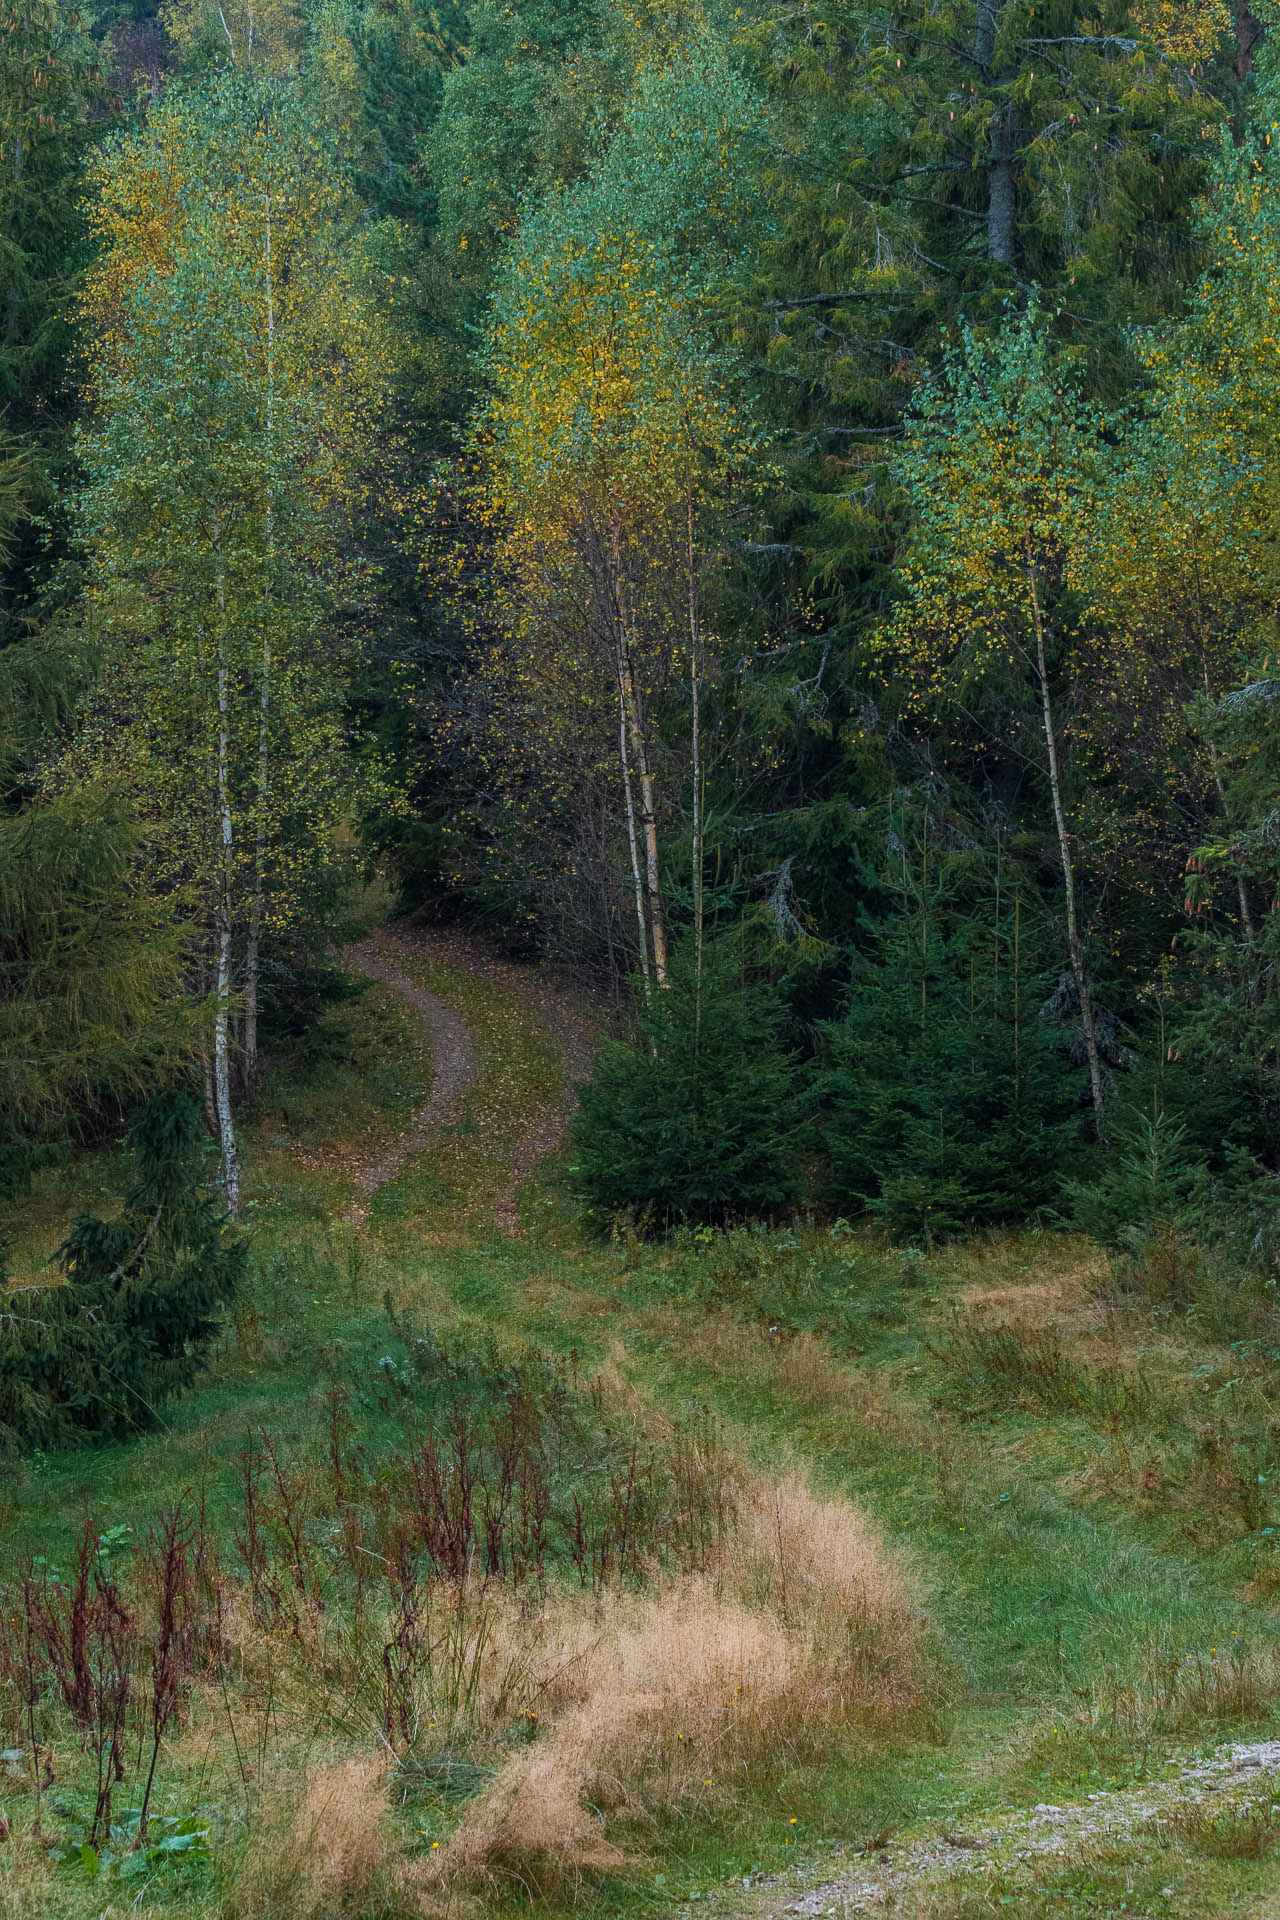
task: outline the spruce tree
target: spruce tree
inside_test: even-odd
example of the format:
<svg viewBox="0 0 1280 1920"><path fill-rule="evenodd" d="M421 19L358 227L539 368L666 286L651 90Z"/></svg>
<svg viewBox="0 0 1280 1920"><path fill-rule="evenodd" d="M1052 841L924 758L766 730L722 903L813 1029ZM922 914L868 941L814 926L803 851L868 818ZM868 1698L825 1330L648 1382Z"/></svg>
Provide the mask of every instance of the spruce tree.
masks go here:
<svg viewBox="0 0 1280 1920"><path fill-rule="evenodd" d="M57 1446L83 1436L115 1438L154 1424L164 1401L194 1380L224 1313L243 1279L247 1249L206 1187L202 1124L196 1103L184 1093L156 1095L141 1108L130 1131L138 1175L120 1213L111 1220L81 1214L59 1254L66 1283L9 1289L0 1316L0 1445Z"/></svg>
<svg viewBox="0 0 1280 1920"><path fill-rule="evenodd" d="M691 949L677 954L669 987L639 1002L635 1041L608 1043L600 1052L572 1125L577 1192L598 1220L627 1214L643 1225L664 1228L683 1221L720 1223L777 1212L798 1194L803 1112L797 1063L784 1046L782 998L768 980L745 971L742 941L730 937L708 948L700 981Z"/></svg>
<svg viewBox="0 0 1280 1920"><path fill-rule="evenodd" d="M0 405L9 431L45 433L65 414L69 397L64 386L78 278L88 260L82 163L92 131L87 113L102 93L86 13L59 0L7 0L0 12L0 323Z"/></svg>

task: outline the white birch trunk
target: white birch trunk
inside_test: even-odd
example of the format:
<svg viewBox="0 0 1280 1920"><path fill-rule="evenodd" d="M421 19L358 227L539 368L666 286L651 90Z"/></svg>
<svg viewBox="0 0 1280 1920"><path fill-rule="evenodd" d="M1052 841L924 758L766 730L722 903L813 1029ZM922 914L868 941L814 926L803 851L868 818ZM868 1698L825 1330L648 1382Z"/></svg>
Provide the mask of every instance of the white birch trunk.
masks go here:
<svg viewBox="0 0 1280 1920"><path fill-rule="evenodd" d="M646 735L630 654L629 644L624 637L621 666L621 682L625 717L631 753L639 783L641 804L639 822L644 842L646 885L654 974L658 987L667 985L667 946L664 909L659 870L655 796Z"/></svg>
<svg viewBox="0 0 1280 1920"><path fill-rule="evenodd" d="M1069 957L1079 999L1092 1098L1100 1132L1104 1098L1092 1009L1078 927L1074 870L1062 799L1056 736L1048 680L1043 623L1029 533L1026 538L1026 562L1035 629L1037 673L1042 697L1042 711L1052 804L1064 877Z"/></svg>
<svg viewBox="0 0 1280 1920"><path fill-rule="evenodd" d="M243 1071L245 1093L251 1097L256 1091L259 1075L258 1028L261 927L263 914L266 825L270 783L270 723L273 665L271 639L272 576L274 557L274 368L275 328L271 206L268 192L265 217L265 287L267 354L266 434L267 446L267 493L265 515L267 578L266 614L261 651L258 716L257 775L253 869L245 964Z"/></svg>
<svg viewBox="0 0 1280 1920"><path fill-rule="evenodd" d="M231 1092L230 1011L233 971L233 880L234 836L229 777L230 739L230 690L226 643L226 593L220 553L217 578L218 620L217 665L218 736L217 741L217 798L219 853L215 923L216 965L213 1079L221 1160L221 1178L228 1211L237 1219L241 1216L240 1158L235 1135ZM220 539L220 531L215 527L215 547Z"/></svg>
<svg viewBox="0 0 1280 1920"><path fill-rule="evenodd" d="M691 873L695 936L695 1036L700 1038L704 933L703 850L703 803L700 726L701 640L698 611L693 530L693 498L691 489L686 496L687 520L687 557L688 610L690 637L692 823Z"/></svg>
<svg viewBox="0 0 1280 1920"><path fill-rule="evenodd" d="M627 726L625 708L619 681L619 749L623 783L629 850L633 879L640 961L647 995L650 988L651 976L648 929L645 908L644 886L639 854L633 786L627 740Z"/></svg>

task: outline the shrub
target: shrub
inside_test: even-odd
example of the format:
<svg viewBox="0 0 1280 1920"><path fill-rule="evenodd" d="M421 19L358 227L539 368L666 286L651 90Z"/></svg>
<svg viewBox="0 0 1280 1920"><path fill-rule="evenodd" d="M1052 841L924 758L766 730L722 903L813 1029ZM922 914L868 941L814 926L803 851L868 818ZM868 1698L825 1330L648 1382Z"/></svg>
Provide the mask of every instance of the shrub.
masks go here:
<svg viewBox="0 0 1280 1920"><path fill-rule="evenodd" d="M198 1110L186 1094L153 1097L141 1110L130 1133L139 1174L119 1216L111 1222L81 1214L60 1252L66 1284L8 1290L0 1299L0 1444L54 1446L84 1434L111 1436L152 1424L161 1401L191 1382L243 1276L247 1249L204 1183Z"/></svg>
<svg viewBox="0 0 1280 1920"><path fill-rule="evenodd" d="M687 958L676 963L668 989L654 992L640 1007L635 1042L605 1046L581 1095L573 1133L579 1192L591 1211L604 1216L629 1214L644 1222L715 1221L769 1214L785 1206L796 1194L801 1107L797 1063L781 1046L782 1004L776 990L766 982L744 978L736 946L709 949L700 989Z"/></svg>
<svg viewBox="0 0 1280 1920"><path fill-rule="evenodd" d="M1153 1234L1188 1223L1192 1195L1204 1185L1207 1168L1188 1139L1187 1125L1176 1121L1164 1106L1147 1113L1125 1104L1116 1106L1108 1116L1109 1158L1092 1182L1068 1182L1066 1190L1073 1205L1073 1220L1082 1230L1103 1243L1139 1251Z"/></svg>
<svg viewBox="0 0 1280 1920"><path fill-rule="evenodd" d="M822 1136L828 1162L827 1197L838 1212L860 1205L884 1216L897 1230L925 1237L1022 1218L1055 1197L1064 1162L1080 1150L1080 1080L1051 1026L1033 1013L1015 1024L1004 1007L977 995L962 947L953 954L935 934L929 977L922 985L918 960L908 952L902 927L889 930L875 958L857 972L843 1019L826 1028L828 1063L822 1078ZM1022 983L1020 1004L1033 1010L1045 984L1032 976Z"/></svg>

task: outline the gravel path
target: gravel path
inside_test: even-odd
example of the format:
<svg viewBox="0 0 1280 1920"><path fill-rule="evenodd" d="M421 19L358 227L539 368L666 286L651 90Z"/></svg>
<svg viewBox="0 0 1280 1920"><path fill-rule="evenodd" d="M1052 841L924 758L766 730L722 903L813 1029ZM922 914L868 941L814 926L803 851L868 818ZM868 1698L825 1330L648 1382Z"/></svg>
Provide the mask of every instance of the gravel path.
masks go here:
<svg viewBox="0 0 1280 1920"><path fill-rule="evenodd" d="M480 941L456 928L398 928L381 930L369 940L348 950L348 960L368 977L392 988L420 1015L432 1033L435 1079L428 1102L414 1115L408 1131L361 1170L356 1183L356 1198L345 1217L358 1223L366 1217L368 1196L399 1172L408 1156L422 1149L474 1076L474 1054L465 1025L453 1007L417 986L396 964L398 956L414 954L430 962L461 968L495 982L532 1007L551 1032L561 1052L570 1089L589 1074L592 1051L592 1024L533 972L488 951ZM574 1104L571 1095L541 1116L515 1144L505 1178L493 1199L494 1222L511 1237L518 1231L518 1192L538 1162L559 1145Z"/></svg>
<svg viewBox="0 0 1280 1920"><path fill-rule="evenodd" d="M1118 1843L1184 1808L1199 1807L1241 1815L1272 1808L1280 1797L1280 1741L1235 1746L1186 1765L1167 1778L1112 1792L1095 1792L1082 1802L1059 1805L1044 1803L995 1825L966 1832L943 1826L934 1836L897 1845L891 1839L874 1854L856 1856L841 1876L815 1887L802 1888L797 1879L767 1879L746 1890L750 1897L722 1892L708 1905L715 1914L749 1920L820 1920L829 1915L874 1914L892 1902L897 1913L902 1895L934 1877L983 1876L996 1868L1067 1856L1091 1843Z"/></svg>

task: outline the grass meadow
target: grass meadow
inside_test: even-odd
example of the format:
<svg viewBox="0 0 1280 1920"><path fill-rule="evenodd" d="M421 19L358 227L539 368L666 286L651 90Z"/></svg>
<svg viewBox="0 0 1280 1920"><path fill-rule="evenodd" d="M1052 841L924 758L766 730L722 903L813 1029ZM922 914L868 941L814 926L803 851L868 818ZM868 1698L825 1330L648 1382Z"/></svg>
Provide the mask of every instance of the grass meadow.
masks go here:
<svg viewBox="0 0 1280 1920"><path fill-rule="evenodd" d="M933 1835L986 1834L1041 1807L1160 1789L1222 1743L1266 1738L1280 1694L1280 1346L1263 1309L1228 1298L1189 1316L1165 1270L1192 1252L1165 1249L1149 1271L1115 1269L1088 1242L1049 1230L922 1251L845 1223L599 1241L577 1226L565 1151L542 1164L520 1193L521 1233L501 1234L490 1204L521 1131L561 1095L558 1057L534 1011L492 981L433 965L422 981L461 1010L477 1045L477 1078L444 1132L375 1197L364 1225L343 1220L356 1169L407 1124L430 1084L429 1047L394 995L376 986L335 1010L307 1056L274 1070L249 1139L253 1278L202 1382L132 1442L5 1462L0 1490L0 1912L9 1920L119 1914L363 1920L474 1912L769 1912L860 1863L886 1862L879 1910L900 1915L1248 1915L1274 1911L1280 1815L1261 1800L1179 1801L1047 1857L992 1841L895 1881L890 1867ZM107 1149L43 1171L21 1217L15 1274L35 1280L75 1206L120 1190L121 1158Z"/></svg>

